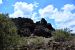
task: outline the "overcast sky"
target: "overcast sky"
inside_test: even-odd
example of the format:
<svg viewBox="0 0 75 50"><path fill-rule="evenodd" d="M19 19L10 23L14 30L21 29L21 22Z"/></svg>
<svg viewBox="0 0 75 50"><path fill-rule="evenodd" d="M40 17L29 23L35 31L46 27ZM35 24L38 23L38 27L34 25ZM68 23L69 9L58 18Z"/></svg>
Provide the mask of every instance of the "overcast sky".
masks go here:
<svg viewBox="0 0 75 50"><path fill-rule="evenodd" d="M75 32L75 0L0 0L0 13L9 13L9 16L14 18L21 17L30 18L34 20L34 22L35 22L41 19L41 18L45 18L49 24L50 22L54 28L69 28L74 31L72 32Z"/></svg>

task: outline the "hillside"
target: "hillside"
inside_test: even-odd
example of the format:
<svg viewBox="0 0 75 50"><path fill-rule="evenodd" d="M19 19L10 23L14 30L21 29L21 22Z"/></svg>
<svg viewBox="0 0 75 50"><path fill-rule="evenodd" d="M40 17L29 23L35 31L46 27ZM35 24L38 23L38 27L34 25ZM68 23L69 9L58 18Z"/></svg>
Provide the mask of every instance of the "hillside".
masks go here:
<svg viewBox="0 0 75 50"><path fill-rule="evenodd" d="M74 34L71 34L71 30L67 28L61 29L54 29L50 23L46 23L48 22L43 18L42 17L41 21L37 21L35 24L32 19L28 18L20 18L22 17L16 18L8 18L10 17L6 14L0 14L0 50L75 50L75 38Z"/></svg>

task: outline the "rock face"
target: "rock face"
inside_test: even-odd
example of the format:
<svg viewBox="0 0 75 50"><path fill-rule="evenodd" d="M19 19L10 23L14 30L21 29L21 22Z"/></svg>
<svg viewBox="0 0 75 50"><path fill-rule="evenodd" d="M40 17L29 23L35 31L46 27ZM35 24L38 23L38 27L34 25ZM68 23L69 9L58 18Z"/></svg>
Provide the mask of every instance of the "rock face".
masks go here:
<svg viewBox="0 0 75 50"><path fill-rule="evenodd" d="M31 36L32 33L34 36L40 36L47 37L51 37L51 35L52 37L51 32L55 30L50 23L46 23L48 22L43 18L42 17L41 21L39 21L35 23L34 23L32 19L28 18L24 18L18 17L20 18L13 18L12 20L15 24L18 30L18 34L21 36L27 37L25 36Z"/></svg>

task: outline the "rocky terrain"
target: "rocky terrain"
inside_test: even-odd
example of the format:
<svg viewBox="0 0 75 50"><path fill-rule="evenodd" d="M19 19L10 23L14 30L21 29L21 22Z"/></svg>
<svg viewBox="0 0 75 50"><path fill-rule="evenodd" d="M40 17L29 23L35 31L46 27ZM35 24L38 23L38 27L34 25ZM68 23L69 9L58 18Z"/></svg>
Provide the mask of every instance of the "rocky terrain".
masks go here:
<svg viewBox="0 0 75 50"><path fill-rule="evenodd" d="M55 30L50 23L46 23L48 22L43 18L42 17L41 21L37 21L35 24L32 19L28 18L23 18L19 17L19 18L12 19L13 23L14 22L18 29L18 33L21 37L22 36L26 37L27 35L27 37L32 35L37 36L49 37L53 36L51 34L51 32Z"/></svg>

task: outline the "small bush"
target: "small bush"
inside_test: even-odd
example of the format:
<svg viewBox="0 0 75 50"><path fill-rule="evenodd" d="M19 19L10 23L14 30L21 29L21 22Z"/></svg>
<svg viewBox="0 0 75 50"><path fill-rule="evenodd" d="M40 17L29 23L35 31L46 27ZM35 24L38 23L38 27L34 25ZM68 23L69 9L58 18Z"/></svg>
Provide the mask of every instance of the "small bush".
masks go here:
<svg viewBox="0 0 75 50"><path fill-rule="evenodd" d="M55 41L63 41L70 40L71 39L71 35L70 30L68 30L67 28L65 29L56 30L53 34L53 38L54 36Z"/></svg>

